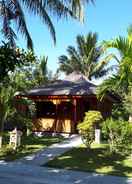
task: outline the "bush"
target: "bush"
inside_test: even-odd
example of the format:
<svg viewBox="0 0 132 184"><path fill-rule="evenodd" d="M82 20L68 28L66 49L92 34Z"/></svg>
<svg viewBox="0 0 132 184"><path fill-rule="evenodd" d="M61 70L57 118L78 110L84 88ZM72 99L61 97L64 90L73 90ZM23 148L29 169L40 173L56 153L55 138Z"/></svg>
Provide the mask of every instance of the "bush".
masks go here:
<svg viewBox="0 0 132 184"><path fill-rule="evenodd" d="M85 113L85 116L83 122L79 123L77 127L84 143L87 147L88 148L90 148L91 143L94 141L95 137L95 127L99 126L99 124L103 119L103 118L100 112L98 111L89 111Z"/></svg>
<svg viewBox="0 0 132 184"><path fill-rule="evenodd" d="M7 157L11 157L11 156L16 154L17 152L17 148L15 151L15 148L14 150L12 146L8 145L9 146L6 146L1 150L4 156Z"/></svg>
<svg viewBox="0 0 132 184"><path fill-rule="evenodd" d="M26 131L28 128L31 132L32 130L32 119L27 116L26 116L22 113L15 112L12 116L12 117L9 118L6 124L7 125L9 125L4 128L11 131L16 127L19 131L20 130L24 132L22 133L26 133Z"/></svg>
<svg viewBox="0 0 132 184"><path fill-rule="evenodd" d="M114 120L111 118L112 119L107 119L103 124L102 128L103 132L108 138L110 148L110 152L114 153L115 152L119 152L128 153L130 152L132 147L131 148L132 140L132 124L128 123L130 122L119 120Z"/></svg>

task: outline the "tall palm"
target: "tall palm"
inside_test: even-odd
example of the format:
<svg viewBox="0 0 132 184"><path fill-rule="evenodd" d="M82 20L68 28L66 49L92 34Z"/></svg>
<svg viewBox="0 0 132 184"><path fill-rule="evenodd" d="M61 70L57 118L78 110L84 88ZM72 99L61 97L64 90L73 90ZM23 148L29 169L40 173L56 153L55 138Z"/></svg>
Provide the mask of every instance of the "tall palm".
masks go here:
<svg viewBox="0 0 132 184"><path fill-rule="evenodd" d="M27 44L28 48L33 48L33 45L31 37L26 24L24 13L23 9L25 8L29 11L28 12L33 14L39 16L43 23L48 27L54 42L56 42L56 38L54 26L51 20L51 15L57 16L59 18L70 16L81 19L83 17L82 15L83 5L88 2L94 0L84 0L86 1L80 0L52 0L48 1L44 0L1 0L0 3L0 15L2 22L2 31L5 37L8 39L12 46L16 45L15 44L15 40L17 36L12 27L12 23L16 25L16 30L20 32L25 38L27 40Z"/></svg>
<svg viewBox="0 0 132 184"><path fill-rule="evenodd" d="M97 46L97 44L98 38L97 33L93 33L91 32L85 37L81 35L78 35L76 38L77 50L75 47L71 46L70 45L67 49L68 55L69 56L63 55L59 57L59 68L58 70L63 72L66 74L72 73L73 71L77 71L82 73L83 74L90 80L94 77L96 78L104 76L107 73L109 69L107 68L106 70L106 66L111 57L111 55L110 55L103 60L100 60L100 56L101 57L103 53L103 49L99 46Z"/></svg>
<svg viewBox="0 0 132 184"><path fill-rule="evenodd" d="M105 49L114 48L118 50L121 58L117 59L117 55L116 58L118 61L118 69L117 73L108 79L104 81L100 87L99 88L99 96L105 95L104 94L108 91L110 91L115 92L121 94L127 94L129 91L129 87L132 86L132 26L130 26L127 31L127 37L123 37L119 36L119 37L111 41L108 41L104 42L104 47Z"/></svg>

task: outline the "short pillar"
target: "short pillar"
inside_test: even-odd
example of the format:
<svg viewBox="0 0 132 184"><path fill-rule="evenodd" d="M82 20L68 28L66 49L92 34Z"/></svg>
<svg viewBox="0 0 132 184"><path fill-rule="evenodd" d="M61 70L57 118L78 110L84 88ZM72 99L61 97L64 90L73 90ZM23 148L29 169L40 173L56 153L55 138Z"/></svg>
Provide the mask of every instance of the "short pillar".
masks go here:
<svg viewBox="0 0 132 184"><path fill-rule="evenodd" d="M132 123L132 115L129 115L129 122Z"/></svg>
<svg viewBox="0 0 132 184"><path fill-rule="evenodd" d="M100 144L101 140L101 133L100 129L95 129L95 143Z"/></svg>
<svg viewBox="0 0 132 184"><path fill-rule="evenodd" d="M21 131L17 131L16 127L11 133L10 131L10 141L9 145L13 147L13 149L15 149L21 145L21 140L22 132Z"/></svg>

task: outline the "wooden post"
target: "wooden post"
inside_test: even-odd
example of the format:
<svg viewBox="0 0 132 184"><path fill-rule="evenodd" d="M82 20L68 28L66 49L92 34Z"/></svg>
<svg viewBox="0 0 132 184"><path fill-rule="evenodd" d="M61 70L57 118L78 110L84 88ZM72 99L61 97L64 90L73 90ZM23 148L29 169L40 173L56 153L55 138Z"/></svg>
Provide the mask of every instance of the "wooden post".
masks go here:
<svg viewBox="0 0 132 184"><path fill-rule="evenodd" d="M56 102L56 110L55 123L55 127L54 131L56 134L57 130L57 126L58 116L58 99Z"/></svg>
<svg viewBox="0 0 132 184"><path fill-rule="evenodd" d="M76 128L77 118L77 100L75 99L73 99L74 111L73 117L74 115L73 120L73 124L74 122L73 128L73 132L76 132Z"/></svg>

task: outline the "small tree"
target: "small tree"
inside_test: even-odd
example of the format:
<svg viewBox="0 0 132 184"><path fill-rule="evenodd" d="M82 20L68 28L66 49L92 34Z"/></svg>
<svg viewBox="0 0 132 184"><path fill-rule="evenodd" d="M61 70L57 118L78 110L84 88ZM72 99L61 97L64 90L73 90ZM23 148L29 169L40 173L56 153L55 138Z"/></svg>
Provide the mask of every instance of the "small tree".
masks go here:
<svg viewBox="0 0 132 184"><path fill-rule="evenodd" d="M4 83L3 82L3 80L8 77L9 77L10 74L16 70L16 68L20 68L24 65L26 65L30 63L35 60L35 58L34 54L30 51L26 52L23 50L18 49L18 48L16 49L12 48L9 43L2 43L4 44L0 45L0 82Z"/></svg>
<svg viewBox="0 0 132 184"><path fill-rule="evenodd" d="M20 50L18 49L14 50L14 48L11 48L9 44L2 44L4 45L0 46L0 149L2 146L2 136L4 128L4 123L7 119L7 118L11 113L15 112L15 109L13 107L13 102L14 96L16 91L18 91L18 88L17 83L18 85L20 81L15 81L13 76L13 72L17 69L19 69L20 72L21 67L28 64L33 61L34 61L35 57L33 53L29 51L30 52L24 52L24 50Z"/></svg>
<svg viewBox="0 0 132 184"><path fill-rule="evenodd" d="M12 124L16 124L14 123L18 124L18 123L24 127L26 128L27 136L31 134L30 133L32 129L32 118L34 115L35 111L35 107L33 101L30 100L26 98L22 98L20 99L16 99L15 101L15 105L16 111L10 119L13 121L11 122L15 122Z"/></svg>
<svg viewBox="0 0 132 184"><path fill-rule="evenodd" d="M4 123L10 113L11 113L15 110L12 107L12 99L14 95L14 89L12 87L8 86L0 86L0 149L2 146L2 140L4 127Z"/></svg>
<svg viewBox="0 0 132 184"><path fill-rule="evenodd" d="M79 123L77 128L78 128L80 134L84 143L87 147L89 149L92 142L94 141L95 137L95 128L97 125L98 124L103 120L103 118L100 112L98 111L90 111L86 112L83 122Z"/></svg>

